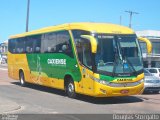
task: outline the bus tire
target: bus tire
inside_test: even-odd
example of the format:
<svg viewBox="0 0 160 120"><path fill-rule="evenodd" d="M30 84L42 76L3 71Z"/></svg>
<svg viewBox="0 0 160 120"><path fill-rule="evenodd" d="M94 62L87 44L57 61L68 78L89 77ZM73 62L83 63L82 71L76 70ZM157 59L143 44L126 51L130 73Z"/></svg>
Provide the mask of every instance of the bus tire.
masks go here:
<svg viewBox="0 0 160 120"><path fill-rule="evenodd" d="M66 92L68 97L71 98L75 98L76 96L75 87L74 83L72 79L70 79L67 84L66 87Z"/></svg>
<svg viewBox="0 0 160 120"><path fill-rule="evenodd" d="M19 77L20 81L20 84L22 87L26 86L25 77L23 71L20 71Z"/></svg>

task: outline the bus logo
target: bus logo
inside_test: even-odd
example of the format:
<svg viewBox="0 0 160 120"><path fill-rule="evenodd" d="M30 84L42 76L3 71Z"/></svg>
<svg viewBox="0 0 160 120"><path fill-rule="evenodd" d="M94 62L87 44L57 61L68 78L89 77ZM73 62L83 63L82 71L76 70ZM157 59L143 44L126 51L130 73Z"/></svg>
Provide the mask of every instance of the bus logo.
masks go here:
<svg viewBox="0 0 160 120"><path fill-rule="evenodd" d="M47 62L48 64L57 65L66 65L66 59L48 59Z"/></svg>

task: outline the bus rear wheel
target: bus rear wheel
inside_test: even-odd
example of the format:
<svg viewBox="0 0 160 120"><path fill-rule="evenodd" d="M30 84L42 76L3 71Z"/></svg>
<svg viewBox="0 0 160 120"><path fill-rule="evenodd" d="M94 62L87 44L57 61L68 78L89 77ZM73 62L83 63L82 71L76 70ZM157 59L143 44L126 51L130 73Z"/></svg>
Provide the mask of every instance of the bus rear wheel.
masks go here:
<svg viewBox="0 0 160 120"><path fill-rule="evenodd" d="M73 98L77 97L76 96L75 87L73 80L72 79L70 80L69 81L66 86L66 92L68 96L68 97Z"/></svg>
<svg viewBox="0 0 160 120"><path fill-rule="evenodd" d="M22 70L19 75L20 83L20 84L23 88L26 84L24 74Z"/></svg>

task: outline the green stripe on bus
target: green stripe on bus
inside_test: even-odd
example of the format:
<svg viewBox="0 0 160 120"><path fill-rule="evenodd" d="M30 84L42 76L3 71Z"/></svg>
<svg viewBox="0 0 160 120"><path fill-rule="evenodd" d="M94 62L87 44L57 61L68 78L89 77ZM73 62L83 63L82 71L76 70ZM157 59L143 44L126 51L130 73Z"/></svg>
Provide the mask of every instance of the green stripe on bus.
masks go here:
<svg viewBox="0 0 160 120"><path fill-rule="evenodd" d="M68 56L64 54L60 53L43 53L41 54L27 54L27 58L29 67L31 71L31 72L38 73L44 73L40 75L44 77L48 76L49 78L53 78L64 79L65 75L71 75L73 77L74 81L79 81L81 80L81 76L79 68L77 67L76 66L77 63L75 59Z"/></svg>

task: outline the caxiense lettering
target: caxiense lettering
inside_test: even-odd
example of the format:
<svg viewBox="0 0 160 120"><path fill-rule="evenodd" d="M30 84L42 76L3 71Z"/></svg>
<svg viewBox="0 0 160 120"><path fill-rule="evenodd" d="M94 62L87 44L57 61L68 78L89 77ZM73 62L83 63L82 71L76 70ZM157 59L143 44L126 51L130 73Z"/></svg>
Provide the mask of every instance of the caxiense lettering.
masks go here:
<svg viewBox="0 0 160 120"><path fill-rule="evenodd" d="M62 65L66 65L66 59L48 59L47 62L49 64Z"/></svg>

